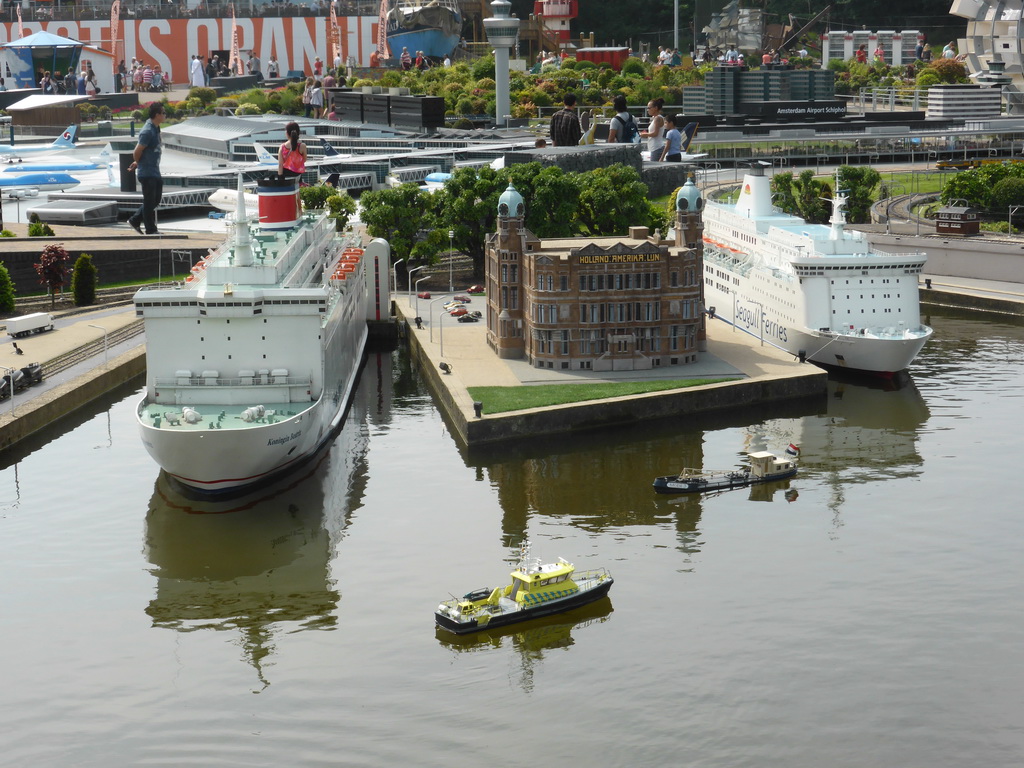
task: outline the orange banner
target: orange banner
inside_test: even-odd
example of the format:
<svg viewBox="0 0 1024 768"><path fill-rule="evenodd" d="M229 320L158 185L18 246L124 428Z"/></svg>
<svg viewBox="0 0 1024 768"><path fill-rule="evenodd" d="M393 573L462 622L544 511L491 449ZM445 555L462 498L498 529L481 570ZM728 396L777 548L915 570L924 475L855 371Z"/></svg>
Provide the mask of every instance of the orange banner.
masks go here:
<svg viewBox="0 0 1024 768"><path fill-rule="evenodd" d="M233 34L231 17L222 19L120 19L120 55L113 63L114 67L121 58L130 61L134 57L148 63L159 64L175 83L186 83L189 76L189 65L193 54L209 55L214 50L231 51L233 37L237 36L239 50L253 50L265 63L272 54L278 59L282 75L294 70L310 75L315 57L334 62L330 55L329 23L326 17L237 17ZM41 30L78 40L107 51L111 38L110 20L102 19L85 21L24 22L24 34L19 34L17 21L0 23L0 43L9 42ZM369 66L369 57L377 42L377 17L342 17L337 20L343 49L355 59L358 66Z"/></svg>

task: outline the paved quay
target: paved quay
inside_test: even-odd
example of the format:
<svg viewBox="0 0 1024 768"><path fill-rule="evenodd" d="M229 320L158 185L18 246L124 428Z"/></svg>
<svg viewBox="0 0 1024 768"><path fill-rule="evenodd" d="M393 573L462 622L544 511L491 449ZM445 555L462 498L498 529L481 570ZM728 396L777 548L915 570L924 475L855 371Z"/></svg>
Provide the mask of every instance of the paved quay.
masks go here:
<svg viewBox="0 0 1024 768"><path fill-rule="evenodd" d="M821 398L825 397L827 374L812 364L801 364L789 354L717 320L707 324L708 352L700 353L697 363L642 371L591 372L538 369L521 360L502 360L487 346L485 322L461 323L444 313L439 300L454 294L433 293L429 302L402 292L393 297L399 322L405 324L413 355L423 363L424 372L456 434L467 446L553 434L720 409L724 410L769 402ZM479 386L524 386L554 383L587 383L660 380L668 378L717 378L727 382L679 390L532 409L501 414L488 414L484 402L482 415L478 418L468 388ZM452 368L448 375L440 370L442 361ZM420 316L423 328L417 329L414 318ZM474 300L483 312L483 297Z"/></svg>
<svg viewBox="0 0 1024 768"><path fill-rule="evenodd" d="M55 422L143 372L145 368L144 335L140 333L122 342L104 347L104 339L137 322L133 306L106 307L100 306L85 312L75 310L54 312L55 330L14 340L4 330L0 336L0 368L18 368L36 361L43 366L44 381L15 394L13 398L0 401L0 451ZM83 359L59 373L51 375L48 370L52 362L78 352ZM16 354L14 342L24 353Z"/></svg>

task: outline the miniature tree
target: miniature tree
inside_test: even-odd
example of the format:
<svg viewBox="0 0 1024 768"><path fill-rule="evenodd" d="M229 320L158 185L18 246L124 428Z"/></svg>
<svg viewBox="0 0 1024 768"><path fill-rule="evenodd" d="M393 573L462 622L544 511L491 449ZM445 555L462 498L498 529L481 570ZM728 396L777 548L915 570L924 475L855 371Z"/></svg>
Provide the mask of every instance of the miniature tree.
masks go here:
<svg viewBox="0 0 1024 768"><path fill-rule="evenodd" d="M95 298L98 272L94 264L92 255L82 253L75 263L72 274L72 287L73 299L75 306L87 306L95 303Z"/></svg>
<svg viewBox="0 0 1024 768"><path fill-rule="evenodd" d="M67 276L69 255L62 244L54 243L44 247L39 262L33 265L40 279L40 283L46 286L51 298L51 309L54 305L56 293L62 289Z"/></svg>
<svg viewBox="0 0 1024 768"><path fill-rule="evenodd" d="M4 264L0 263L0 312L8 313L14 311L15 307L15 288L10 276L9 272Z"/></svg>

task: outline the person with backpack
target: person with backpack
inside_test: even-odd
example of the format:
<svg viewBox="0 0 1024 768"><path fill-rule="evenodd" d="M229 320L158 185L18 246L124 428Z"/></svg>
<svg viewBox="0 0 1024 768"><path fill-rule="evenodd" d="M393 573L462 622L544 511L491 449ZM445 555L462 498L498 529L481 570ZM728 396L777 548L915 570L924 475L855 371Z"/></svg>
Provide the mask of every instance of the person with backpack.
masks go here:
<svg viewBox="0 0 1024 768"><path fill-rule="evenodd" d="M608 137L608 143L632 143L639 139L639 130L633 117L628 111L626 97L621 94L614 96L613 105L617 114L611 119Z"/></svg>

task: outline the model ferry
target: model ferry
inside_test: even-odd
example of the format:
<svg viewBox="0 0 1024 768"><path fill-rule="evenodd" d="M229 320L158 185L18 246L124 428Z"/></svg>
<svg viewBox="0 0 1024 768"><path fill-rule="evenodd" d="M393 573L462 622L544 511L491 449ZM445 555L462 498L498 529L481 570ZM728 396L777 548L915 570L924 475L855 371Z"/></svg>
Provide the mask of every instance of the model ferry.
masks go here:
<svg viewBox="0 0 1024 768"><path fill-rule="evenodd" d="M749 465L735 470L724 470L720 471L685 468L675 475L656 477L652 486L658 494L692 494L725 491L757 484L787 479L795 475L797 471L797 463L794 457L780 457L768 451L748 453Z"/></svg>
<svg viewBox="0 0 1024 768"><path fill-rule="evenodd" d="M871 249L864 233L845 230L845 196L836 184L830 225L814 225L772 207L769 180L759 165L744 176L738 201L733 205L709 201L703 211L705 305L709 313L800 358L824 366L888 377L907 368L932 334L932 329L921 323L918 280L926 260L925 254L891 254Z"/></svg>
<svg viewBox="0 0 1024 768"><path fill-rule="evenodd" d="M136 409L143 445L160 466L180 484L201 494L234 494L280 477L317 453L333 437L341 423L358 376L368 332L367 321L387 307L388 244L378 239L363 248L339 237L333 220L323 211L300 213L296 180L268 180L259 183L259 225L248 221L240 178L233 232L223 245L193 267L187 280L173 287L140 290L134 297L137 315L144 318L147 347L146 393Z"/></svg>
<svg viewBox="0 0 1024 768"><path fill-rule="evenodd" d="M435 613L435 620L438 627L457 634L466 634L485 629L492 629L527 620L564 612L595 601L607 595L613 583L613 577L603 568L580 572L570 563L560 558L555 563L541 564L539 560L530 558L530 548L527 543L521 549L518 567L511 574L511 584L493 589L483 588L468 593L460 599L454 599L440 603Z"/></svg>

